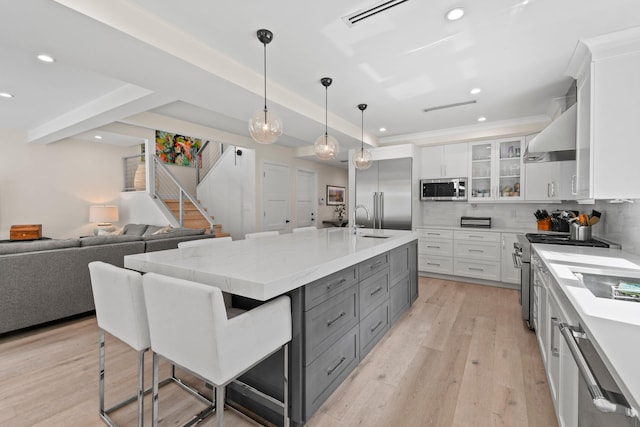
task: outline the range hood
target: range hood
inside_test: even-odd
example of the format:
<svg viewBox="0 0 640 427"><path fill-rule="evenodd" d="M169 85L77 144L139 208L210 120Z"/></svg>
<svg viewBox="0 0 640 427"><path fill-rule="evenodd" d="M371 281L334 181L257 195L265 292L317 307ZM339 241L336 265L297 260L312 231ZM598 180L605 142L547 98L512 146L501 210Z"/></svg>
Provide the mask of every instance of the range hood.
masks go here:
<svg viewBox="0 0 640 427"><path fill-rule="evenodd" d="M554 161L575 160L576 156L576 134L577 104L574 104L569 108L531 140L525 150L524 157L524 162L545 162Z"/></svg>

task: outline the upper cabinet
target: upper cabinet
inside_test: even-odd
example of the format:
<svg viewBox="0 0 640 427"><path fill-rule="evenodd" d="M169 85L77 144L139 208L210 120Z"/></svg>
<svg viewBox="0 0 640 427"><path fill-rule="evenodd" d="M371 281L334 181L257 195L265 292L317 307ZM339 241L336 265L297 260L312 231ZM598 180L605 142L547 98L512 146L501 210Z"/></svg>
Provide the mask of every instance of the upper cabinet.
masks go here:
<svg viewBox="0 0 640 427"><path fill-rule="evenodd" d="M577 106L576 199L590 203L595 199L640 198L640 187L637 183L640 178L640 170L637 166L637 160L640 156L640 145L637 141L640 130L640 72L640 26L626 30L586 40L580 42L571 60L567 73L577 79Z"/></svg>
<svg viewBox="0 0 640 427"><path fill-rule="evenodd" d="M557 202L565 200L571 200L575 198L574 194L576 186L576 160L569 160L565 161L560 161L533 163L525 163L525 197L527 201L536 201Z"/></svg>
<svg viewBox="0 0 640 427"><path fill-rule="evenodd" d="M516 137L490 141L470 143L469 169L470 173L469 180L470 190L468 194L469 201L475 202L482 201L522 201L524 197L521 187L523 183L521 174L524 170L522 156L524 152L524 138Z"/></svg>
<svg viewBox="0 0 640 427"><path fill-rule="evenodd" d="M454 178L467 177L468 173L467 169L468 161L468 143L458 143L452 144L433 146L424 146L421 150L421 178L426 179L449 178Z"/></svg>

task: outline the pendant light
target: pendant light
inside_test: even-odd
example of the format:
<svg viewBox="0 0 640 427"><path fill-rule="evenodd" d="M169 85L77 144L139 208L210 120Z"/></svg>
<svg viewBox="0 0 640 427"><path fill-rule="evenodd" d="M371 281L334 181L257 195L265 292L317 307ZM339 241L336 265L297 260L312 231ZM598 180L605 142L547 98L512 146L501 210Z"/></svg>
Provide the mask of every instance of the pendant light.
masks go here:
<svg viewBox="0 0 640 427"><path fill-rule="evenodd" d="M320 81L325 88L325 133L317 138L314 144L314 152L317 157L322 160L330 160L336 157L340 148L337 140L332 136L328 135L327 115L328 107L327 101L328 95L328 88L332 83L332 79L328 77L323 77Z"/></svg>
<svg viewBox="0 0 640 427"><path fill-rule="evenodd" d="M360 170L366 170L371 166L372 162L372 157L370 151L364 148L364 111L367 107L367 104L359 104L358 107L362 113L362 127L361 150L355 152L353 159L353 162L356 168Z"/></svg>
<svg viewBox="0 0 640 427"><path fill-rule="evenodd" d="M251 118L248 126L251 137L257 142L263 144L270 144L275 142L283 133L283 124L280 118L274 112L269 112L267 106L266 83L267 79L266 74L266 45L271 42L273 38L273 33L266 29L261 29L257 31L257 37L264 47L264 109L256 112Z"/></svg>

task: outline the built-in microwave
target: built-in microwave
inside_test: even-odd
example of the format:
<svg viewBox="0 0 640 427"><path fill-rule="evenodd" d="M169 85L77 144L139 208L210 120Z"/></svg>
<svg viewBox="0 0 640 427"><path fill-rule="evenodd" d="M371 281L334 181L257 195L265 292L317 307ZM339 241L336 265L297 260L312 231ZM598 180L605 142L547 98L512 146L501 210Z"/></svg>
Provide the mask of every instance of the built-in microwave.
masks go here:
<svg viewBox="0 0 640 427"><path fill-rule="evenodd" d="M429 200L436 201L462 201L467 200L466 183L468 178L448 178L446 179L424 179L420 181L420 199L425 201Z"/></svg>

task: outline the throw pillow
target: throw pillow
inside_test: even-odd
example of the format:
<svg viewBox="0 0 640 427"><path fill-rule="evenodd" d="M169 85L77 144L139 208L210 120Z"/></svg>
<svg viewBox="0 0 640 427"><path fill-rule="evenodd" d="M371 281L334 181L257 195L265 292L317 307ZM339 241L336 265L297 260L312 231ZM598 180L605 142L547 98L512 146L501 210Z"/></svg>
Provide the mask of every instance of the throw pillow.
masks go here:
<svg viewBox="0 0 640 427"><path fill-rule="evenodd" d="M154 235L169 233L172 229L172 226L170 225L167 226L162 228L161 228L151 234Z"/></svg>

